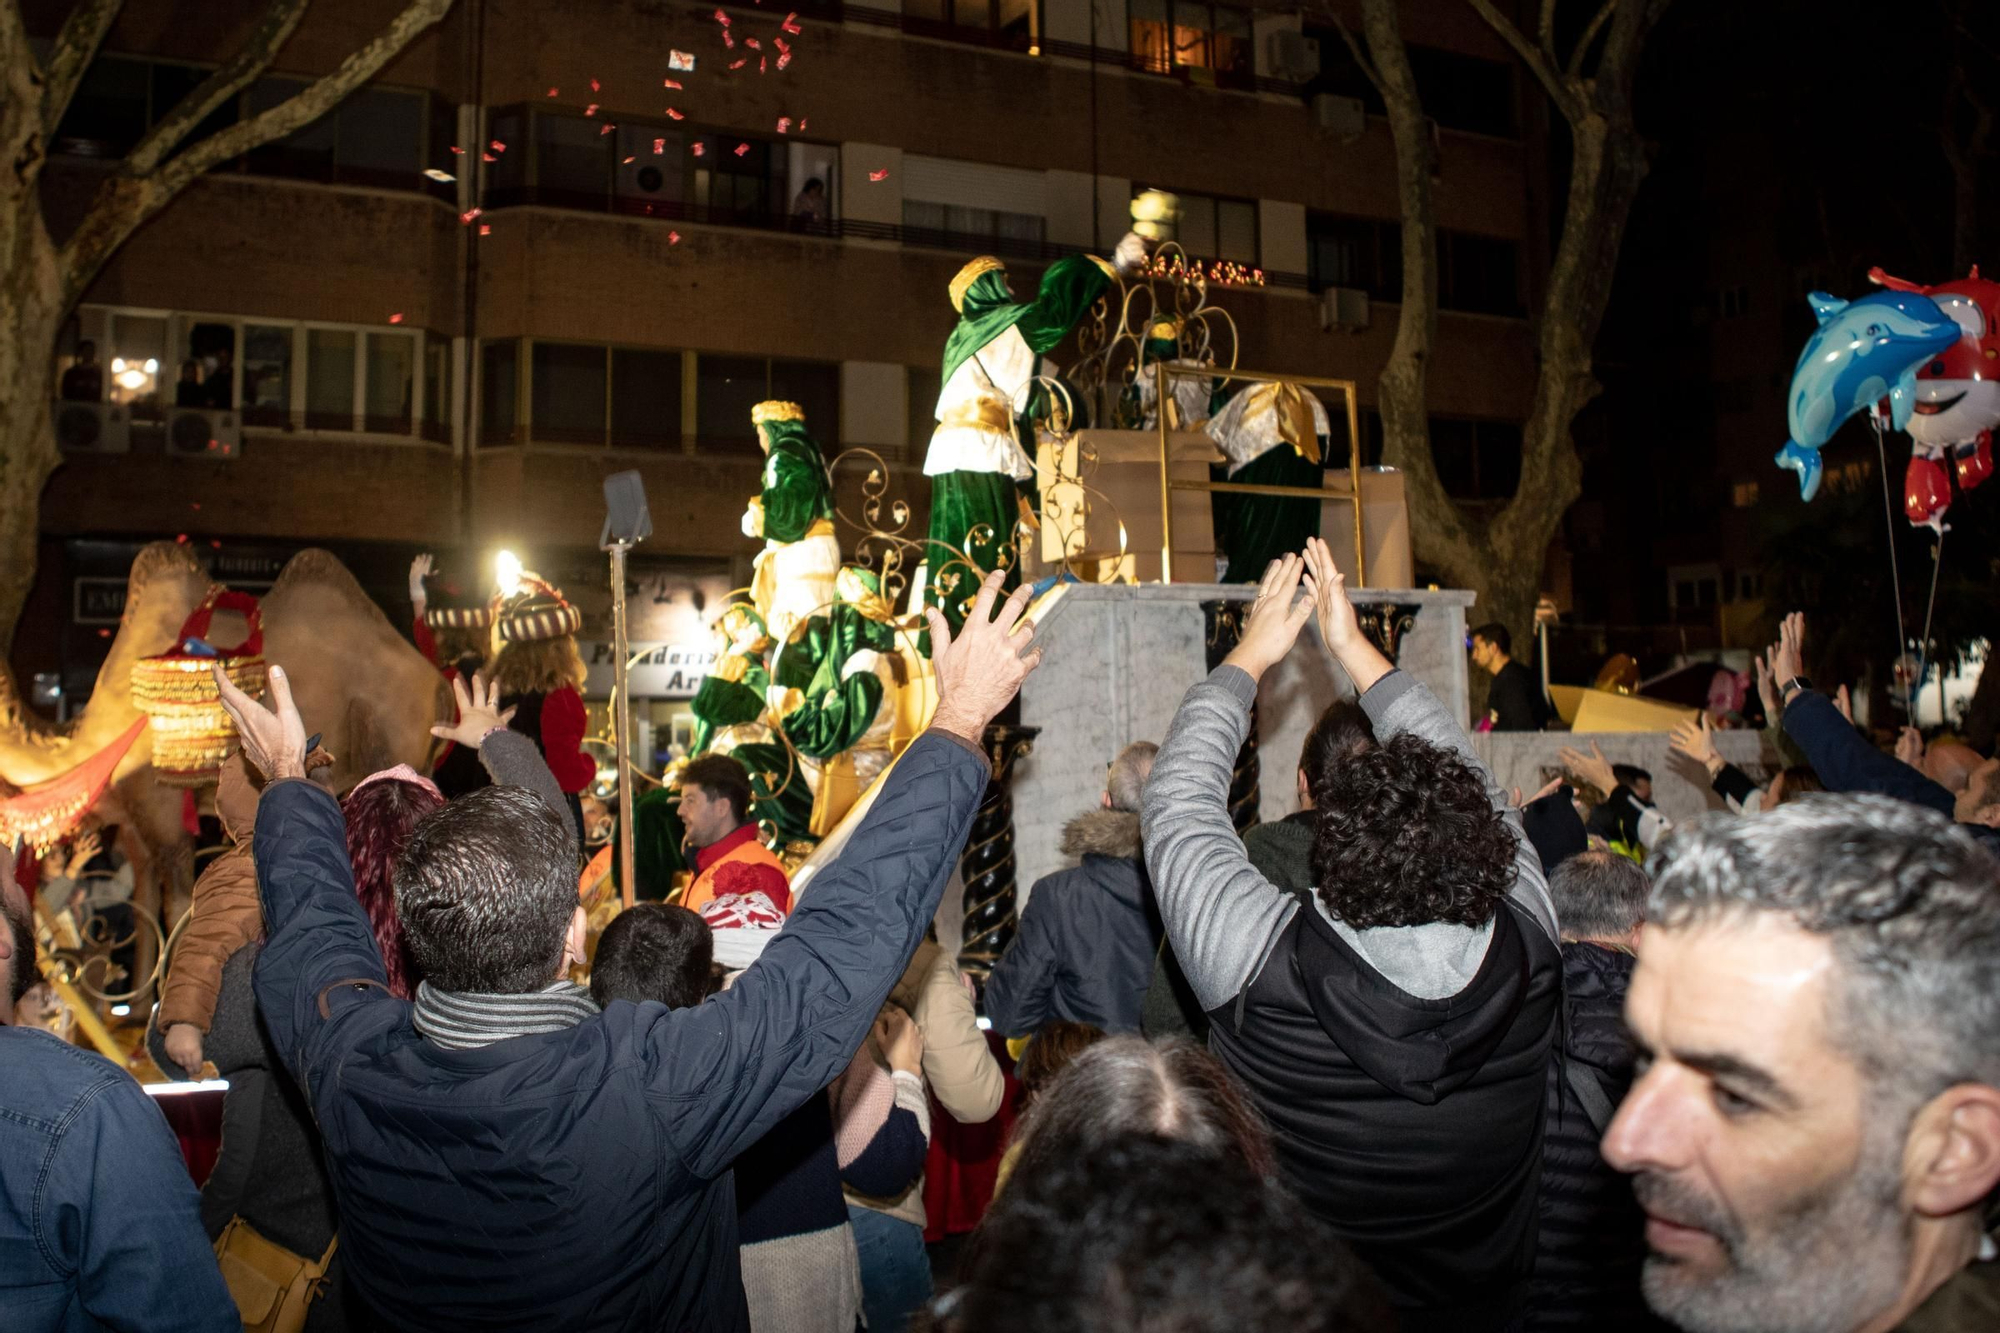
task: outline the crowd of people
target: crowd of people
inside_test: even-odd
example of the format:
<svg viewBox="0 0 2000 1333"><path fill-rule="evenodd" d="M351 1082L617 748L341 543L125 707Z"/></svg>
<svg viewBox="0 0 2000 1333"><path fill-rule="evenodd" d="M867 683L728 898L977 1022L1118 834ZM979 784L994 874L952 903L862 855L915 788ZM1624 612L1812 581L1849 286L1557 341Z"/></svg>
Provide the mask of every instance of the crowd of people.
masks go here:
<svg viewBox="0 0 2000 1333"><path fill-rule="evenodd" d="M715 757L688 766L678 796L693 880L677 903L642 902L609 922L586 969L579 813L548 704L524 731L517 700L560 695L560 675L503 686L454 671L455 714L436 734L481 768L454 791L404 768L374 775L335 799L279 663L264 704L218 682L242 738L217 799L235 847L210 867L149 1037L162 1069L229 1079L221 1157L199 1194L159 1113L122 1070L12 1022L36 970L30 908L10 873L0 879L0 1324L9 1329L326 1329L999 1330L1652 1330L1692 1333L1927 1333L2000 1327L2000 836L2000 762L1905 743L1882 752L1804 678L1805 624L1792 616L1759 670L1769 712L1797 754L1765 785L1720 760L1702 723L1674 737L1729 808L1675 825L1651 802L1650 775L1566 749L1572 779L1527 798L1502 790L1447 706L1367 639L1323 543L1271 564L1234 650L1186 695L1165 737L1112 756L1101 803L1064 830L1073 867L1036 883L982 994L991 1028L1014 1041L1013 1080L979 1025L975 992L928 930L989 781L981 737L1041 658L1021 620L1028 596L988 579L959 632L929 613L939 704L835 857L798 891L757 837L742 765ZM1238 834L1228 792L1262 681L1313 622L1353 693L1324 712L1297 758L1297 814ZM953 1268L932 1278L922 1180L938 1113L973 1123L1016 1116L994 1197ZM1539 696L1497 625L1472 636L1506 724L1538 725Z"/></svg>

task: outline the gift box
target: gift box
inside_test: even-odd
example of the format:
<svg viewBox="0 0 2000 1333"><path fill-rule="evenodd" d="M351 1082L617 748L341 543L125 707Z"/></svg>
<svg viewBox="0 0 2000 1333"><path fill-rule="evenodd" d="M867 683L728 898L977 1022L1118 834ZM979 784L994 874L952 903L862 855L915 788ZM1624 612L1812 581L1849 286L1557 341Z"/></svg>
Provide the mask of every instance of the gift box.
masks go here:
<svg viewBox="0 0 2000 1333"><path fill-rule="evenodd" d="M1037 473L1043 499L1039 554L1050 567L1067 560L1078 576L1104 581L1161 582L1162 523L1159 434L1152 431L1085 430L1058 442L1044 435L1038 446ZM1214 536L1209 494L1196 491L1173 491L1173 582L1212 583L1215 578ZM1174 432L1169 435L1169 475L1176 480L1207 482L1210 465L1221 458L1212 441L1201 432Z"/></svg>

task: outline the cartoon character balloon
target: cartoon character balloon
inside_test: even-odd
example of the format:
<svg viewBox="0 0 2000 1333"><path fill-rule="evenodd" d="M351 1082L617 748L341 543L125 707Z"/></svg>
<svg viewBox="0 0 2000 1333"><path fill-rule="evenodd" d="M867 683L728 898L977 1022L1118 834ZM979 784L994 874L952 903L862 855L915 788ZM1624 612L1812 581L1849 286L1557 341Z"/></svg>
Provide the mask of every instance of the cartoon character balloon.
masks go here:
<svg viewBox="0 0 2000 1333"><path fill-rule="evenodd" d="M1913 440L1912 457L1905 483L1906 514L1914 524L1936 526L1952 498L1942 473L1949 463L1961 491L1971 490L1993 474L1992 432L2000 423L2000 283L1981 278L1976 265L1966 278L1926 288L1891 276L1878 267L1869 271L1873 281L1893 291L1919 293L1931 298L1961 329L1960 339L1918 368L1915 409L1905 428Z"/></svg>
<svg viewBox="0 0 2000 1333"><path fill-rule="evenodd" d="M1887 397L1893 422L1899 430L1912 417L1917 402L1916 371L1961 338L1961 328L1928 297L1916 292L1881 291L1848 302L1819 291L1807 297L1819 323L1795 366L1788 403L1790 438L1773 461L1799 474L1802 499L1809 501L1816 495L1822 473L1820 449L1847 418Z"/></svg>

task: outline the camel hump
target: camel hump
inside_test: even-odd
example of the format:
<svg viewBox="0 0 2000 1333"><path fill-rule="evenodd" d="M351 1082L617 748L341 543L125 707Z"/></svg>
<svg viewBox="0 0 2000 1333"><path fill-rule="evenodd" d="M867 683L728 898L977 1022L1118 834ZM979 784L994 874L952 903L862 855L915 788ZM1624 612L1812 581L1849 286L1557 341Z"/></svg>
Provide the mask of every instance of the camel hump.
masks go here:
<svg viewBox="0 0 2000 1333"><path fill-rule="evenodd" d="M287 561L273 585L262 600L266 616L282 616L284 608L294 599L310 591L334 594L355 614L367 616L386 627L389 623L381 609L364 591L349 569L331 552L318 548L309 548L299 552Z"/></svg>

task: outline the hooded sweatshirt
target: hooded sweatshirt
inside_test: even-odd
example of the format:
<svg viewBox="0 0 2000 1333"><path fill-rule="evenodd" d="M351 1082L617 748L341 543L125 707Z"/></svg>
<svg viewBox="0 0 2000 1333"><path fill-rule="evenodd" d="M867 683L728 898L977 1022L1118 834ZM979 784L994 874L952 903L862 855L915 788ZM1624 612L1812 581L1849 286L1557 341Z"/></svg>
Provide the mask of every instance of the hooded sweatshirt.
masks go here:
<svg viewBox="0 0 2000 1333"><path fill-rule="evenodd" d="M995 1030L1007 1036L1028 1036L1050 1021L1091 1023L1109 1033L1138 1033L1161 932L1140 848L1140 816L1132 812L1096 809L1071 821L1063 830L1062 852L1081 859L1079 865L1041 878L1032 889L1014 938L990 974L985 993L987 1014Z"/></svg>
<svg viewBox="0 0 2000 1333"><path fill-rule="evenodd" d="M215 800L216 814L224 832L234 843L206 867L194 885L190 917L173 954L172 968L162 988L158 1024L162 1032L176 1024L190 1024L205 1034L210 1028L225 963L240 948L264 936L251 843L259 794L240 749L220 767Z"/></svg>
<svg viewBox="0 0 2000 1333"><path fill-rule="evenodd" d="M1273 1125L1281 1174L1306 1205L1353 1247L1384 1282L1409 1332L1503 1328L1523 1309L1534 1252L1545 1074L1556 1024L1561 979L1555 917L1536 852L1464 733L1427 689L1402 671L1386 675L1360 700L1381 740L1407 731L1456 754L1484 778L1489 799L1518 837L1511 891L1491 919L1478 927L1449 923L1357 930L1274 885L1250 863L1231 825L1226 801L1232 763L1248 731L1256 684L1242 670L1226 665L1188 693L1155 763L1144 812L1145 847L1167 932L1193 991L1212 1021L1211 1048L1247 1086Z"/></svg>

